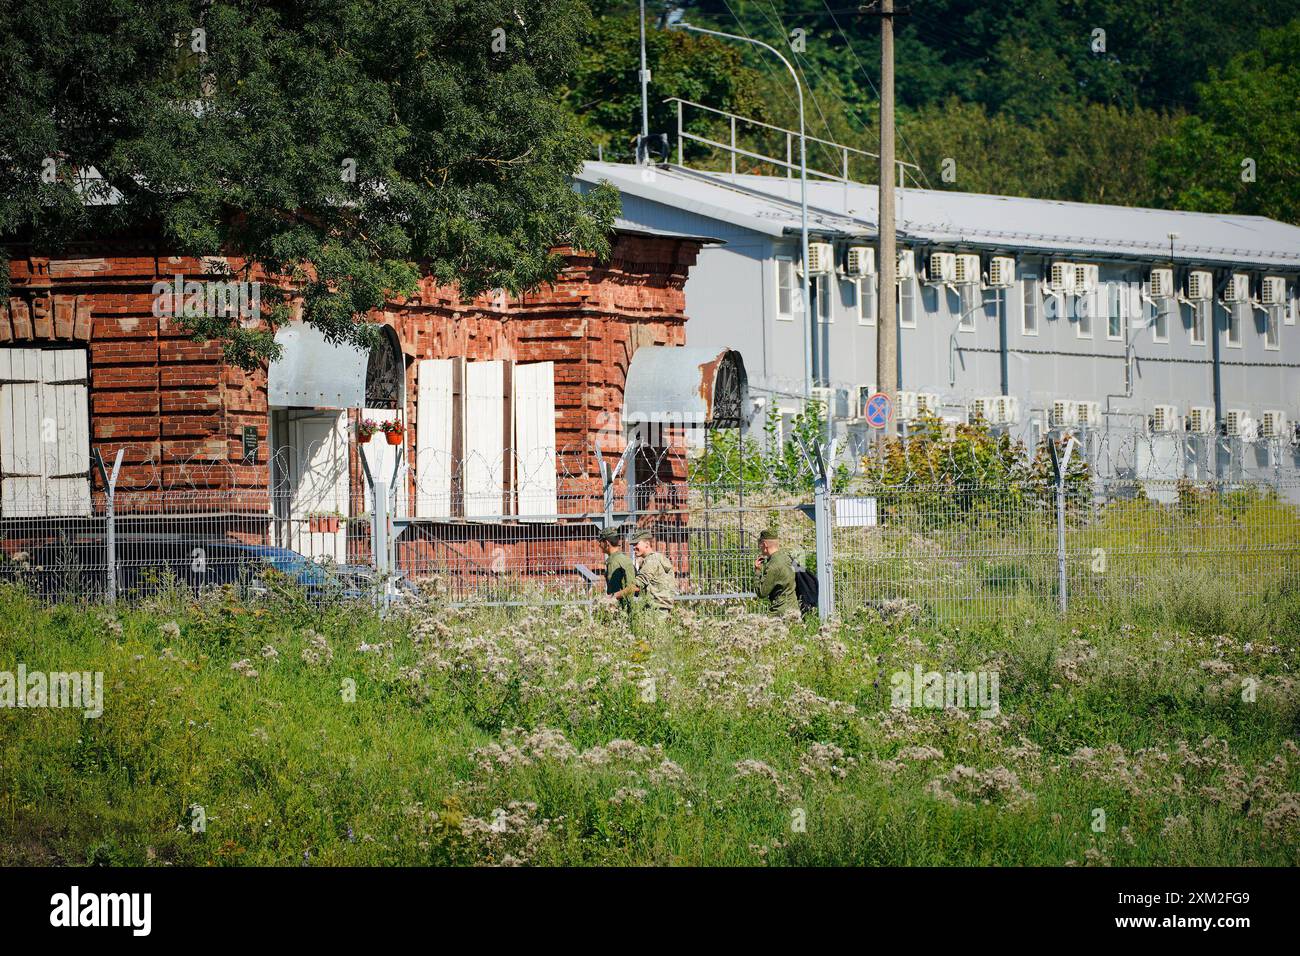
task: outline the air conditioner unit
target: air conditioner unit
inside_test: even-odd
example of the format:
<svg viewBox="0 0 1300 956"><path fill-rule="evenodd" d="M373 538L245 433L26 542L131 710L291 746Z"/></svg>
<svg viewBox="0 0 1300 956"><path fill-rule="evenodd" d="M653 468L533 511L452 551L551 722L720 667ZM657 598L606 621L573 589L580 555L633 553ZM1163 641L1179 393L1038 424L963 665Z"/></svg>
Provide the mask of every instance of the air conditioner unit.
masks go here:
<svg viewBox="0 0 1300 956"><path fill-rule="evenodd" d="M809 243L808 250L808 275L814 275L826 274L831 271L833 264L833 246L828 243Z"/></svg>
<svg viewBox="0 0 1300 956"><path fill-rule="evenodd" d="M931 392L919 392L917 395L917 408L918 416L939 417L941 405L940 397L937 393Z"/></svg>
<svg viewBox="0 0 1300 956"><path fill-rule="evenodd" d="M1224 434L1230 437L1247 438L1252 424L1247 409L1230 409L1225 413L1224 428Z"/></svg>
<svg viewBox="0 0 1300 956"><path fill-rule="evenodd" d="M950 283L955 280L956 258L953 253L941 252L931 253L928 261L927 278L930 283Z"/></svg>
<svg viewBox="0 0 1300 956"><path fill-rule="evenodd" d="M1149 294L1151 298L1167 298L1174 296L1174 278L1172 269L1162 268L1151 269L1149 283Z"/></svg>
<svg viewBox="0 0 1300 956"><path fill-rule="evenodd" d="M1015 258L996 256L990 258L989 271L989 286L996 288L1009 288L1013 286L1015 279Z"/></svg>
<svg viewBox="0 0 1300 956"><path fill-rule="evenodd" d="M1064 427L1077 424L1078 420L1077 404L1074 400L1058 399L1053 402L1050 414L1050 426L1055 427Z"/></svg>
<svg viewBox="0 0 1300 956"><path fill-rule="evenodd" d="M1077 420L1079 425L1087 427L1099 427L1102 423L1101 402L1093 401L1078 401L1076 405Z"/></svg>
<svg viewBox="0 0 1300 956"><path fill-rule="evenodd" d="M1286 298L1286 283L1284 278L1275 276L1267 276L1262 279L1261 286L1261 304L1265 306L1280 306L1285 304Z"/></svg>
<svg viewBox="0 0 1300 956"><path fill-rule="evenodd" d="M1250 301L1250 276L1245 273L1233 273L1224 291L1224 302L1229 303L1245 303Z"/></svg>
<svg viewBox="0 0 1300 956"><path fill-rule="evenodd" d="M1192 301L1205 301L1212 298L1213 290L1213 276L1211 272L1199 270L1188 273L1187 285L1187 298Z"/></svg>
<svg viewBox="0 0 1300 956"><path fill-rule="evenodd" d="M896 276L899 281L911 280L916 278L915 257L915 252L912 250L903 250L898 253L898 259Z"/></svg>
<svg viewBox="0 0 1300 956"><path fill-rule="evenodd" d="M997 423L997 406L998 396L991 397L981 397L973 399L968 412L968 420L972 425L980 422L991 425Z"/></svg>
<svg viewBox="0 0 1300 956"><path fill-rule="evenodd" d="M1074 263L1063 261L1056 261L1051 264L1049 279L1049 287L1053 292L1062 293L1070 293L1074 291L1076 271Z"/></svg>
<svg viewBox="0 0 1300 956"><path fill-rule="evenodd" d="M875 250L868 246L850 246L847 251L845 273L853 277L863 277L875 274Z"/></svg>
<svg viewBox="0 0 1300 956"><path fill-rule="evenodd" d="M1150 431L1155 432L1173 432L1177 430L1177 407L1172 405L1163 405L1159 404L1154 407L1154 412L1150 419Z"/></svg>
<svg viewBox="0 0 1300 956"><path fill-rule="evenodd" d="M1189 409L1187 420L1187 431L1200 434L1212 434L1215 429L1215 413L1213 407L1199 406L1194 406Z"/></svg>
<svg viewBox="0 0 1300 956"><path fill-rule="evenodd" d="M810 391L810 397L812 401L821 403L824 409L829 410L833 399L832 389L818 386L813 386Z"/></svg>
<svg viewBox="0 0 1300 956"><path fill-rule="evenodd" d="M997 397L997 408L996 419L998 423L1007 425L1018 424L1020 419L1020 410L1018 398L1014 396L1004 395Z"/></svg>
<svg viewBox="0 0 1300 956"><path fill-rule="evenodd" d="M973 254L960 254L955 257L954 282L960 285L978 285L981 281L981 267L980 256Z"/></svg>
<svg viewBox="0 0 1300 956"><path fill-rule="evenodd" d="M1267 410L1262 413L1259 425L1259 433L1260 437L1271 439L1283 438L1286 430L1286 416L1283 410Z"/></svg>
<svg viewBox="0 0 1300 956"><path fill-rule="evenodd" d="M903 421L914 421L918 416L918 400L917 393L913 391L904 391L900 390L897 394L896 410L895 414L897 419Z"/></svg>
<svg viewBox="0 0 1300 956"><path fill-rule="evenodd" d="M1092 264L1075 264L1075 282L1074 291L1081 294L1093 292L1099 285L1099 266Z"/></svg>

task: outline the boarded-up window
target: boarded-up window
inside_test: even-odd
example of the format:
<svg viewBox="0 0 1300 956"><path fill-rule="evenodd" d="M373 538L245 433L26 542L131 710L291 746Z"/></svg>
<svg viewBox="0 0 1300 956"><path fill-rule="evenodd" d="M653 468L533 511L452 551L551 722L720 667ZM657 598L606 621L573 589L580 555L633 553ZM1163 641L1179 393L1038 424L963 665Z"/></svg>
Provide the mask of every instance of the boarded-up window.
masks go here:
<svg viewBox="0 0 1300 956"><path fill-rule="evenodd" d="M83 349L0 349L0 514L65 516L90 514L88 402L86 355Z"/></svg>
<svg viewBox="0 0 1300 956"><path fill-rule="evenodd" d="M453 360L447 359L420 360L417 369L418 402L417 407L417 444L415 468L416 501L416 516L422 518L447 518L451 516L453 391Z"/></svg>
<svg viewBox="0 0 1300 956"><path fill-rule="evenodd" d="M523 517L552 515L556 513L557 476L556 463L554 369L552 361L514 366L513 396L516 450L516 493L518 514Z"/></svg>

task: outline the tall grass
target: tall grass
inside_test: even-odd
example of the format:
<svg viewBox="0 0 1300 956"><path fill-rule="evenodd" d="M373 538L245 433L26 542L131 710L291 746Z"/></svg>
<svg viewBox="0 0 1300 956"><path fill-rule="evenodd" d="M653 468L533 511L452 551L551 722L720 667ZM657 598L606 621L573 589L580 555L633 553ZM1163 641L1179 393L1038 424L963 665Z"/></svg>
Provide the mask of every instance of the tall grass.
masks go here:
<svg viewBox="0 0 1300 956"><path fill-rule="evenodd" d="M1010 596L997 619L935 625L908 614L860 610L831 627L772 619L740 608L679 610L669 622L630 629L622 616L583 609L449 611L431 606L385 620L352 608L313 606L289 588L254 606L229 597L196 602L177 595L148 607L114 610L43 606L16 589L0 589L0 669L103 671L106 708L98 719L73 710L0 710L0 863L161 865L588 864L1293 864L1300 861L1300 760L1294 745L1300 701L1294 678L1300 602L1293 586L1247 602L1207 576L1061 621L1037 600ZM922 670L998 671L1001 714L891 707L892 675ZM1247 675L1258 685L1248 702L1240 691Z"/></svg>

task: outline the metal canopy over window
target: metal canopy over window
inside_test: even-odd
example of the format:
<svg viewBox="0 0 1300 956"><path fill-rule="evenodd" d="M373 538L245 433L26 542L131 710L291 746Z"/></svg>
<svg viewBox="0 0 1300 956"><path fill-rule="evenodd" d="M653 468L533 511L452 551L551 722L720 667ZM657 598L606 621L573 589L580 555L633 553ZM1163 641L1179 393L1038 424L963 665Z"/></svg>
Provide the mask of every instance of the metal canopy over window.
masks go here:
<svg viewBox="0 0 1300 956"><path fill-rule="evenodd" d="M624 398L623 420L625 425L648 423L678 424L709 428L739 428L745 426L752 415L747 379L742 357L738 351L727 349L721 351L696 347L646 346L634 352L627 376Z"/></svg>
<svg viewBox="0 0 1300 956"><path fill-rule="evenodd" d="M404 365L396 333L389 327L383 326L379 343L368 353L348 343L330 343L317 327L309 323L296 322L278 329L275 339L282 349L280 358L270 364L268 371L268 404L273 407L336 409L363 408L400 408L403 392Z"/></svg>

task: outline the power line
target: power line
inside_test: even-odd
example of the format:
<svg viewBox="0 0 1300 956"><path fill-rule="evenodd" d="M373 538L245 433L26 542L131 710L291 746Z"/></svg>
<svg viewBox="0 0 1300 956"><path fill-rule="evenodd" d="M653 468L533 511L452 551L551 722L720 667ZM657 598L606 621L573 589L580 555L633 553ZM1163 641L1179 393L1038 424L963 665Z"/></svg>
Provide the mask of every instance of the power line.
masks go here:
<svg viewBox="0 0 1300 956"><path fill-rule="evenodd" d="M858 58L846 33L839 24L834 12L829 6L827 0L823 0L823 4L831 15L832 20L844 41L845 45L858 68L879 100L880 92ZM899 137L911 160L920 172L927 189L933 188L924 170L906 138L900 132Z"/></svg>

